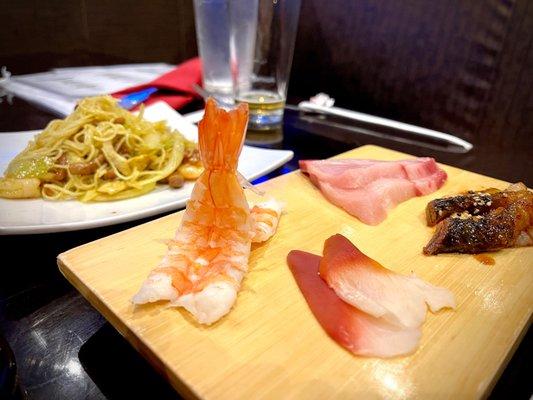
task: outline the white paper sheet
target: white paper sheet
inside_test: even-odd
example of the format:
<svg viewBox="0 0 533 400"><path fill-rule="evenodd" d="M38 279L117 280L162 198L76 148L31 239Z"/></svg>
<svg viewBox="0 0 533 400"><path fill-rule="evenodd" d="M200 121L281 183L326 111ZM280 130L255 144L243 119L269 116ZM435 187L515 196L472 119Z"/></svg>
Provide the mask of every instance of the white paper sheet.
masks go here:
<svg viewBox="0 0 533 400"><path fill-rule="evenodd" d="M14 76L0 83L2 88L15 95L61 116L66 116L72 111L77 101L84 97L110 93L126 88L148 82L171 70L174 66L169 64L161 63L151 63L149 64L131 64L107 66L63 68L56 69L46 72L33 74Z"/></svg>

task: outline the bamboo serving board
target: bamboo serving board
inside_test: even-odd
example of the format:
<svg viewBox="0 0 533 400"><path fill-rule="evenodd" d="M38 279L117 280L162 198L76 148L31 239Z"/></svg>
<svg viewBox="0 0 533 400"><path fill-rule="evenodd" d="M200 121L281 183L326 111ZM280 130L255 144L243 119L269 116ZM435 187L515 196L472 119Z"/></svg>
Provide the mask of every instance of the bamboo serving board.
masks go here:
<svg viewBox="0 0 533 400"><path fill-rule="evenodd" d="M533 248L508 249L493 253L495 266L483 265L471 255L447 254L429 257L422 255L422 248L432 235L432 229L425 226L424 209L429 200L469 189L492 187L505 188L508 183L444 165L449 179L440 190L428 196L413 198L397 206L378 227L368 226L329 203L301 172L297 171L263 183L261 187L267 194L285 203L286 209L275 236L265 243L252 248L248 272L234 309L216 324L206 327L196 324L186 312L166 307L164 303L135 307L129 301L165 252L164 240L172 237L183 213L173 214L59 254L58 265L63 274L114 326L139 351L186 397L207 399L316 398L478 398L487 395L503 369L530 323L533 305ZM420 347L414 355L390 360L356 357L343 349L327 336L313 316L297 286L286 263L289 250L298 249L320 254L325 238L340 232L351 240L365 253L390 269L405 274L413 272L431 283L449 288L456 296L458 310L428 314ZM364 146L338 156L387 160L404 159L412 156L374 146Z"/></svg>

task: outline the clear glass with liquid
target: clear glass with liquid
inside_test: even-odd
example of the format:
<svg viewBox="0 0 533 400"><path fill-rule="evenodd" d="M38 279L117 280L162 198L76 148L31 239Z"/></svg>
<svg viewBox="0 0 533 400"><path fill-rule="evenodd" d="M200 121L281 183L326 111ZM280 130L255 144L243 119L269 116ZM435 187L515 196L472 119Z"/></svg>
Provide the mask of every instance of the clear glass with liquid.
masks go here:
<svg viewBox="0 0 533 400"><path fill-rule="evenodd" d="M199 54L202 61L203 81L203 88L209 92L224 94L232 94L233 90L233 84L230 66L230 56L229 43L230 21L229 12L230 2L227 0L194 0L194 6L197 41Z"/></svg>
<svg viewBox="0 0 533 400"><path fill-rule="evenodd" d="M233 101L248 103L250 108L249 127L253 129L269 129L281 124L287 91L300 10L300 0L194 0L195 19L198 47L203 69L203 86L206 91L226 103Z"/></svg>
<svg viewBox="0 0 533 400"><path fill-rule="evenodd" d="M283 118L283 114L285 103L285 97L282 97L278 92L263 90L247 90L241 92L235 99L237 103L247 103L249 106L249 120L248 125L250 128L259 130L264 129L271 129L272 126L279 125Z"/></svg>
<svg viewBox="0 0 533 400"><path fill-rule="evenodd" d="M256 130L265 130L274 129L282 123L284 109L298 23L300 4L300 0L257 0L258 4L255 34L252 39L246 39L248 46L253 45L253 51L249 47L239 46L235 48L235 55L234 86L236 102L243 102L248 103L250 111L249 122L249 128Z"/></svg>
<svg viewBox="0 0 533 400"><path fill-rule="evenodd" d="M235 96L234 83L234 75L237 68L241 71L241 79L248 79L251 72L257 25L258 0L194 0L194 6L198 48L203 70L203 86L205 90L216 97L220 97L226 100ZM237 54L239 54L240 65L237 65Z"/></svg>

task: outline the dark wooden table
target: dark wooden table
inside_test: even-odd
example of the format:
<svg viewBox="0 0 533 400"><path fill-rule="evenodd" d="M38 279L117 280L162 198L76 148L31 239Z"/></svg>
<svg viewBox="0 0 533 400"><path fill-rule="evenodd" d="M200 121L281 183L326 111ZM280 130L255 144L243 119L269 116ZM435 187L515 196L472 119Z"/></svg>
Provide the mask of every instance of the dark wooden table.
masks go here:
<svg viewBox="0 0 533 400"><path fill-rule="evenodd" d="M13 390L17 398L46 399L156 398L161 399L180 398L172 388L64 278L57 269L55 258L62 251L145 222L153 218L96 229L55 234L0 237L3 258L0 284L0 399ZM364 144L375 144L420 156L432 156L441 162L509 181L524 181L530 188L533 184L532 142L530 138L524 138L522 142L505 143L505 134L496 140L482 138L469 153L463 154L409 142L404 135L370 126L316 115L302 114L293 109L287 109L283 129L273 135L262 137L258 135L247 137L250 143L266 147L292 149L296 158L259 181L296 169L298 159L311 158L326 158ZM509 397L512 392L514 398L530 398L533 388L528 371L532 361L531 333L528 333L492 391L491 398ZM39 129L55 117L15 97L10 103L4 98L0 106L0 132Z"/></svg>

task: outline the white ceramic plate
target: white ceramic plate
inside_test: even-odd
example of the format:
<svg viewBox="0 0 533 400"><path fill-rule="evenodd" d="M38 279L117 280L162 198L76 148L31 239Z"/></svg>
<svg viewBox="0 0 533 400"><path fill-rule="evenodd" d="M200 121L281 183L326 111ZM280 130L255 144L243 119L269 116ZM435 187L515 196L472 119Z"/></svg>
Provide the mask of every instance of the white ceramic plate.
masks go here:
<svg viewBox="0 0 533 400"><path fill-rule="evenodd" d="M0 199L0 234L31 234L79 230L110 225L138 219L181 208L184 206L190 195L194 183L187 183L184 187L177 190L162 186L147 194L135 198L110 202L96 203L82 203L76 200L62 201L50 201L41 199L19 200ZM239 171L249 180L255 179L281 166L293 157L293 151L264 149L244 146L239 161ZM158 103L146 108L145 117L151 121L166 120L170 126L178 130L190 139L196 141L197 135L196 127L187 118L181 115L164 103ZM23 132L0 133L0 171L4 171L11 159L24 149L29 140L40 131L27 131ZM194 115L189 119L194 119Z"/></svg>

